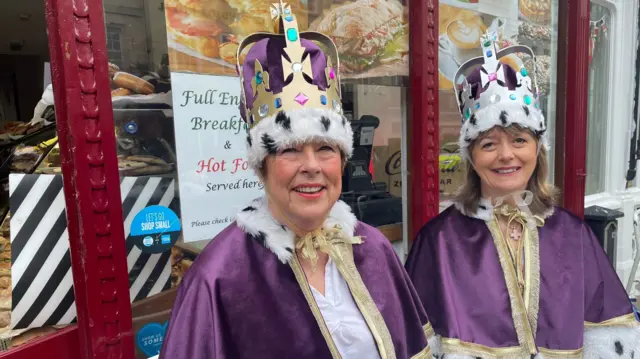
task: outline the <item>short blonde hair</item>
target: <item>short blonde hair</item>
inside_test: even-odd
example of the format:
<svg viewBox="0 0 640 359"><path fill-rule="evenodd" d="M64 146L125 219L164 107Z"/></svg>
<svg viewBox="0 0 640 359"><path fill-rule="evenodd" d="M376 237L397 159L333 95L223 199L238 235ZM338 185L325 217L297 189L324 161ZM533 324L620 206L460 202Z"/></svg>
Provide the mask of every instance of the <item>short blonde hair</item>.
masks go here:
<svg viewBox="0 0 640 359"><path fill-rule="evenodd" d="M527 189L533 193L533 201L528 207L534 215L544 215L550 211L553 207L558 193L557 189L551 184L547 182L548 168L548 161L547 152L543 145L539 150L534 171L527 185ZM481 199L481 180L472 165L470 161L466 161L466 181L458 190L453 200L458 203L464 209L465 213L472 214L477 213L479 203ZM510 127L499 128L511 135L517 135L523 132L528 132L537 142L540 138L529 129L513 123ZM483 133L469 145L469 153L472 153L474 146L488 134L490 130Z"/></svg>

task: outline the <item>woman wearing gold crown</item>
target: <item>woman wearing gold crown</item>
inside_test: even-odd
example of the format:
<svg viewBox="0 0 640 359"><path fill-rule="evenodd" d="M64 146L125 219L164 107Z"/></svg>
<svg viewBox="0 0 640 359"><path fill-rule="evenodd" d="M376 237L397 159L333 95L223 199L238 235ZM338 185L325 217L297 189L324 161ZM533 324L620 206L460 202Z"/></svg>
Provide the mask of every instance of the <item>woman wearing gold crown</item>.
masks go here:
<svg viewBox="0 0 640 359"><path fill-rule="evenodd" d="M217 236L197 258L180 285L160 358L166 359L218 359L293 358L297 359L350 358L431 358L425 331L428 326L427 318L407 275L389 242L378 230L356 220L348 205L340 201L342 170L352 151L352 132L350 124L342 114L337 68L331 65L331 60L312 40L322 42L335 55L335 45L321 33L298 33L296 20L288 5L274 4L271 15L280 23L280 34L259 33L248 37L240 46L238 51L252 43L241 71L243 95L241 111L250 128L247 139L249 162L265 184L266 195L253 201L237 215L236 221Z"/></svg>
<svg viewBox="0 0 640 359"><path fill-rule="evenodd" d="M435 357L444 358L628 358L640 357L640 330L626 292L593 233L581 219L554 205L554 189L546 181L548 164L545 121L537 102L536 85L525 68L514 69L498 61L501 57L518 52L534 55L528 47L515 46L499 50L495 44L496 36L487 33L482 42L483 57L472 59L460 67L455 79L465 76L456 93L463 119L459 146L467 165L467 178L452 206L424 226L418 234L406 263L406 267L433 327L429 342Z"/></svg>

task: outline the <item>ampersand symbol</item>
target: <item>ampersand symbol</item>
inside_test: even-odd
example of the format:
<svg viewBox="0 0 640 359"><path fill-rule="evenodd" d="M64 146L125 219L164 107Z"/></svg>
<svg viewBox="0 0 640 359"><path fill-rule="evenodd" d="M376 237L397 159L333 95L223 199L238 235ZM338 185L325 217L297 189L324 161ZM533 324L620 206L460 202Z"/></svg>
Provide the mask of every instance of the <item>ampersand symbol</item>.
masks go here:
<svg viewBox="0 0 640 359"><path fill-rule="evenodd" d="M226 141L226 142L224 146L225 149L230 149L231 147L231 145L230 141Z"/></svg>

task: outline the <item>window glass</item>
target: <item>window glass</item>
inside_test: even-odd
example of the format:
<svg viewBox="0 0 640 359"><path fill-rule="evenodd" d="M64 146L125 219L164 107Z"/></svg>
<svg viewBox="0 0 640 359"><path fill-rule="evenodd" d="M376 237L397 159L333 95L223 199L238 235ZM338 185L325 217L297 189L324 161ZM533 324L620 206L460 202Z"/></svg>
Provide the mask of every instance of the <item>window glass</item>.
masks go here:
<svg viewBox="0 0 640 359"><path fill-rule="evenodd" d="M40 169L45 157L58 155L53 94L51 88L47 87L50 76L49 57L44 2L4 2L0 15L0 351L17 348L39 337L56 332L55 323L71 323L76 315L70 273L62 181L60 176L46 175Z"/></svg>
<svg viewBox="0 0 640 359"><path fill-rule="evenodd" d="M586 196L605 191L605 151L609 110L609 90L610 67L609 63L610 53L610 39L606 36L605 30L611 20L611 13L609 9L595 3L591 3L591 20L590 24L591 36L591 62L589 68L589 76L587 126L587 158L585 190Z"/></svg>
<svg viewBox="0 0 640 359"><path fill-rule="evenodd" d="M253 32L273 30L270 11L271 1L244 2L203 0L199 8L184 0L146 1L104 0L108 55L110 59L114 124L117 139L127 251L137 355L141 358L153 355L160 347L152 329L166 321L177 287L195 259L212 238L232 222L236 212L247 206L252 198L263 195L262 184L248 166L245 144L246 128L238 109L241 91L236 69L236 55L240 42ZM355 152L345 169L341 199L349 204L359 219L380 229L393 244L402 260L406 228L403 218L403 185L407 170L402 154L406 144L405 128L408 98L408 9L398 0L323 1L319 0L289 1L301 31L312 30L327 34L336 45L339 55L343 114L353 122ZM155 231L150 223L162 225L162 231ZM245 51L240 54L240 66L246 56Z"/></svg>
<svg viewBox="0 0 640 359"><path fill-rule="evenodd" d="M440 111L440 178L441 210L447 207L455 192L466 179L465 167L461 161L458 145L458 138L461 125L461 118L453 88L453 78L459 66L470 59L482 55L480 37L490 28L498 28L500 48L515 45L524 45L531 48L536 58L536 76L540 93L539 104L546 118L551 150L549 154L551 175L550 181L553 181L555 112L557 29L557 1L543 0L475 1L441 0L439 11L440 44L439 61ZM510 65L518 71L523 64L528 69L532 69L532 57L523 53L514 53L501 58L501 63Z"/></svg>

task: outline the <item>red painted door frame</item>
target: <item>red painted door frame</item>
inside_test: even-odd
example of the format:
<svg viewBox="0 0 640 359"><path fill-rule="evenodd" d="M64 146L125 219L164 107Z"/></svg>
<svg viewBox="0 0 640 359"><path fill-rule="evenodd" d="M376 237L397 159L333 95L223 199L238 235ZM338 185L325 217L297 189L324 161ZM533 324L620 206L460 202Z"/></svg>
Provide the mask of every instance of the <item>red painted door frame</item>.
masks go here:
<svg viewBox="0 0 640 359"><path fill-rule="evenodd" d="M409 24L410 50L410 98L409 121L410 135L408 148L411 152L408 154L410 191L409 205L410 211L410 229L409 234L412 240L421 227L430 219L439 214L439 105L438 66L439 31L438 13L439 1L435 0L409 0L410 12Z"/></svg>
<svg viewBox="0 0 640 359"><path fill-rule="evenodd" d="M10 358L33 358L132 359L134 355L131 309L119 179L106 45L102 0L45 0L45 4L52 72L58 135L60 148L76 307L78 320L77 325L32 344L1 355Z"/></svg>
<svg viewBox="0 0 640 359"><path fill-rule="evenodd" d="M589 64L590 0L564 0L560 9L559 24L559 35L567 35L559 38L559 53L565 56L560 56L558 60L558 86L565 89L565 93L558 91L558 119L557 123L561 130L557 132L557 143L556 150L564 151L564 161L556 161L563 166L562 172L563 207L583 218L584 208L586 172L588 83Z"/></svg>
<svg viewBox="0 0 640 359"><path fill-rule="evenodd" d="M0 358L22 359L33 358L131 359L134 355L127 269L112 111L108 75L103 9L101 0L45 0L46 12L64 183L78 319L78 324L25 346L0 354ZM410 128L410 207L411 235L439 212L438 75L438 0L410 0L411 89ZM582 213L584 197L584 176L586 145L586 106L589 0L560 0L566 14L566 35L560 46L567 46L566 54L559 63L561 75L566 77L559 85L564 87L561 106L564 110L566 131L571 134L564 143L565 157L564 194L566 207L577 213Z"/></svg>

